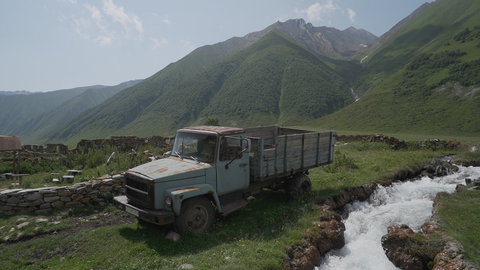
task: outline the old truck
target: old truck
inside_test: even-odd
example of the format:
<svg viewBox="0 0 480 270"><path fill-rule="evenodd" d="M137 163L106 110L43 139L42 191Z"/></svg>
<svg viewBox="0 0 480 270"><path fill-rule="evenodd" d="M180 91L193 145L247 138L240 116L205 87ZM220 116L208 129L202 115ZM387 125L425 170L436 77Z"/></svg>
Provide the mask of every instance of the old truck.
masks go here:
<svg viewBox="0 0 480 270"><path fill-rule="evenodd" d="M311 182L308 176L308 169L331 163L334 156L335 132L318 132L280 127L276 126L247 128L208 126L195 126L178 130L171 153L168 157L150 162L131 169L126 172L125 195L113 198L116 206L135 216L141 221L162 225L173 223L177 231L182 234L188 232L201 233L209 229L215 221L217 215L226 215L247 205L247 198L259 192L264 188L285 189L290 197L295 198L311 190Z"/></svg>

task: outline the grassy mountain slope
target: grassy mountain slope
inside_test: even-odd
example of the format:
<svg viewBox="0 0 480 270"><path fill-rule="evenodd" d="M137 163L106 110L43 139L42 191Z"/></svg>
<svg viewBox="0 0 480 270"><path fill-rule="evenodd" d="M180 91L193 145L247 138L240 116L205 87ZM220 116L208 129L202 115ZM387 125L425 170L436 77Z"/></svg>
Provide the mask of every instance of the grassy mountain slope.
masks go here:
<svg viewBox="0 0 480 270"><path fill-rule="evenodd" d="M57 134L56 139L72 141L87 137L102 137L118 134L135 134L144 136L158 134L171 134L178 127L202 122L206 117L219 117L221 124L236 125L243 125L281 123L312 119L332 112L344 106L352 101L347 83L329 67L313 55L280 32L273 31L251 46L219 63L198 69L183 76L185 71L183 67L192 63L189 55L179 62L170 66L139 84L111 98L105 105L101 105L71 122Z"/></svg>
<svg viewBox="0 0 480 270"><path fill-rule="evenodd" d="M60 104L72 98L81 94L89 89L96 89L104 87L102 86L90 86L86 87L81 87L70 89L41 93L10 95L0 95L0 134L5 135L16 135L17 130L21 125L38 116L51 110Z"/></svg>
<svg viewBox="0 0 480 270"><path fill-rule="evenodd" d="M231 61L238 62L238 58L243 59L234 72L225 82L223 86L202 114L203 116L214 117L227 121L227 123L244 125L276 123L290 123L298 121L302 121L330 113L342 107L351 102L348 86L344 80L325 64L311 54L294 43L285 36L274 31L266 37L243 52Z"/></svg>
<svg viewBox="0 0 480 270"><path fill-rule="evenodd" d="M472 0L453 1L438 0L424 6L416 12L415 16L399 27L372 54L366 64L366 72L363 76L364 88L371 88L359 101L329 116L311 123L312 124L330 128L387 132L418 132L427 134L464 135L474 136L480 134L480 45L480 2Z"/></svg>
<svg viewBox="0 0 480 270"><path fill-rule="evenodd" d="M23 125L14 130L14 133L22 136L22 141L26 143L42 143L48 140L48 137L51 132L61 127L82 113L94 107L119 92L140 82L140 80L133 80L113 86L109 86L98 89L88 89L81 94L64 102L55 107L51 110L34 118Z"/></svg>

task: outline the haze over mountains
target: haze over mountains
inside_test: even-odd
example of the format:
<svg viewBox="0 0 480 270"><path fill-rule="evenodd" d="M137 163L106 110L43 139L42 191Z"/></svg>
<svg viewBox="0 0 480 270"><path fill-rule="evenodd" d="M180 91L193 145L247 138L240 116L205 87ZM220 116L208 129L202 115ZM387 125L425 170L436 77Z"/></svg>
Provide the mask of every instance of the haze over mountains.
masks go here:
<svg viewBox="0 0 480 270"><path fill-rule="evenodd" d="M316 27L300 19L275 23L263 30L215 44L201 47L145 80L108 89L100 88L87 91L83 88L38 94L34 101L24 98L36 95L0 95L0 134L19 135L27 142L75 142L82 138L101 138L113 135L172 135L175 129L183 126L204 123L207 118L219 118L220 124L243 126L275 124L296 125L306 122L315 127L378 132L414 132L442 134L480 135L480 70L480 2L472 0L453 1L438 0L421 7L379 38L364 30L351 28L342 31L326 27ZM354 102L359 95L361 100Z"/></svg>
<svg viewBox="0 0 480 270"><path fill-rule="evenodd" d="M56 130L82 113L97 105L122 90L138 83L140 80L126 82L115 86L103 86L99 85L60 90L42 93L31 93L23 91L10 92L5 95L0 95L0 134L9 134L21 136L22 140L29 142L46 141L52 130Z"/></svg>

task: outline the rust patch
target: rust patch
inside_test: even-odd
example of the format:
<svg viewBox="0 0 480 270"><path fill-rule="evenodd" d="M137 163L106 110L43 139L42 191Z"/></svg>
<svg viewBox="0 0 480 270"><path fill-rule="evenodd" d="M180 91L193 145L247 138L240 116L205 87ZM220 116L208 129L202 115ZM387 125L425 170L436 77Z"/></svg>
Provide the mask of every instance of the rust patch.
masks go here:
<svg viewBox="0 0 480 270"><path fill-rule="evenodd" d="M177 174L186 172L198 170L200 168L196 167L195 168L185 169L187 170L177 171L173 172L173 174Z"/></svg>
<svg viewBox="0 0 480 270"><path fill-rule="evenodd" d="M162 173L168 171L168 168L163 168L156 170L155 173Z"/></svg>
<svg viewBox="0 0 480 270"><path fill-rule="evenodd" d="M178 194L187 192L192 191L198 190L201 188L197 187L188 187L186 188L180 189L172 191L172 194L176 195Z"/></svg>

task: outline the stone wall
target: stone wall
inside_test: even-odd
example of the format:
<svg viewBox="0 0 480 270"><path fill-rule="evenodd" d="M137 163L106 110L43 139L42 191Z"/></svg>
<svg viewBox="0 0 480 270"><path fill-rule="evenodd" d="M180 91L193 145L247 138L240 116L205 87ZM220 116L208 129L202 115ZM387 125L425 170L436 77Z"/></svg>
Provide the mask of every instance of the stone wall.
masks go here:
<svg viewBox="0 0 480 270"><path fill-rule="evenodd" d="M47 144L45 145L23 145L22 148L23 151L39 153L50 153L63 154L67 154L68 152L68 146L63 144Z"/></svg>
<svg viewBox="0 0 480 270"><path fill-rule="evenodd" d="M53 208L72 207L87 205L92 203L103 204L111 201L114 195L124 193L125 179L123 175L116 175L110 178L79 183L70 186L50 187L31 189L8 189L0 192L0 215L10 215L33 212L38 213L46 212Z"/></svg>
<svg viewBox="0 0 480 270"><path fill-rule="evenodd" d="M174 137L153 136L145 138L134 136L113 136L108 139L93 139L89 140L83 139L77 145L75 150L80 151L84 151L101 148L107 146L111 146L116 147L123 151L129 151L132 149L136 149L140 146L146 145L156 147L169 147L173 145ZM68 146L63 144L53 144L39 145L33 144L35 145L23 145L22 150L27 152L40 153L45 153L68 154L69 152Z"/></svg>
<svg viewBox="0 0 480 270"><path fill-rule="evenodd" d="M345 142L358 141L377 142L381 142L389 144L391 148L395 150L404 149L408 147L416 149L429 149L434 151L442 149L444 150L451 149L456 149L460 146L460 142L446 140L432 139L420 141L412 142L408 142L392 137L387 136L380 134L381 135L338 135L336 140Z"/></svg>
<svg viewBox="0 0 480 270"><path fill-rule="evenodd" d="M157 147L168 147L172 145L174 137L169 137L155 136L144 138L133 136L113 136L109 139L98 139L88 140L84 139L79 142L76 147L76 150L81 151L86 151L86 150L99 148L107 146L112 146L117 148L123 151L128 151L132 149L137 149L139 146L146 145Z"/></svg>

